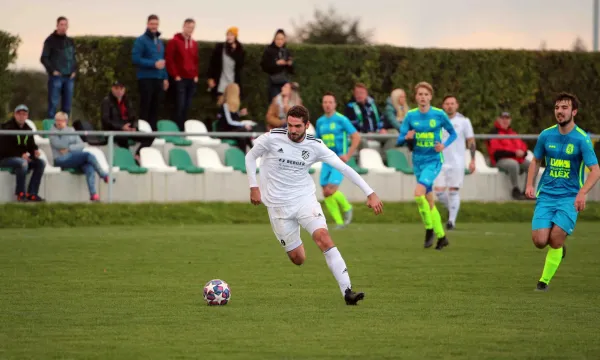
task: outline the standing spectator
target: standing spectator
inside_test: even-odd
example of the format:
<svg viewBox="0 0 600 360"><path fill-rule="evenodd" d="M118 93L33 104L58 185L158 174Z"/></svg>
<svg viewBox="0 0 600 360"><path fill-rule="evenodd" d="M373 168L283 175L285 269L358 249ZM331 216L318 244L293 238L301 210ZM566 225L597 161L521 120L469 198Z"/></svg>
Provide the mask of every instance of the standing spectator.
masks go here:
<svg viewBox="0 0 600 360"><path fill-rule="evenodd" d="M149 15L147 22L147 27L146 32L135 40L132 52L132 62L137 68L137 75L140 97L140 117L148 122L154 131L156 131L158 116L158 105L162 99L164 91L168 89L169 85L164 56L165 50L164 42L160 38L160 32L158 32L159 20L158 16L154 15Z"/></svg>
<svg viewBox="0 0 600 360"><path fill-rule="evenodd" d="M138 126L138 120L136 116L130 100L126 94L126 89L124 85L118 81L115 81L112 86L111 91L103 100L101 106L101 118L103 130L110 131L123 131L134 132L139 131ZM139 164L139 153L142 148L150 146L154 139L150 137L135 137L117 136L113 138L115 143L118 147L129 148L129 139L141 143L135 153L136 160Z"/></svg>
<svg viewBox="0 0 600 360"><path fill-rule="evenodd" d="M176 99L175 113L173 118L182 132L184 129L184 124L187 119L188 110L196 90L198 79L198 64L199 60L197 43L191 38L195 27L195 20L187 18L184 22L183 27L183 31L174 35L173 39L167 44L166 53L166 65L169 76L175 81Z"/></svg>
<svg viewBox="0 0 600 360"><path fill-rule="evenodd" d="M219 113L217 117L217 131L228 132L238 132L251 131L253 127L240 121L240 117L248 115L246 109L240 110L240 90L238 85L234 83L230 83L227 87L219 103L220 107ZM245 153L248 146L251 146L251 142L249 137L245 138L235 138L238 147Z"/></svg>
<svg viewBox="0 0 600 360"><path fill-rule="evenodd" d="M241 76L245 58L245 52L243 46L238 40L238 27L230 27L226 33L226 41L223 43L217 43L214 49L210 60L208 72L208 86L214 96L218 98L222 95L229 84L236 83L240 88L240 94L244 93L241 81Z"/></svg>
<svg viewBox="0 0 600 360"><path fill-rule="evenodd" d="M388 123L395 129L399 131L402 122L408 112L410 108L407 102L405 90L399 88L392 91L386 102L385 112L385 116Z"/></svg>
<svg viewBox="0 0 600 360"><path fill-rule="evenodd" d="M303 105L302 100L299 94L299 84L294 82L295 83L287 83L281 87L281 92L272 101L268 109L266 116L267 130L270 130L274 128L287 128L286 117L287 119L287 113L291 107L298 105Z"/></svg>
<svg viewBox="0 0 600 360"><path fill-rule="evenodd" d="M286 46L286 36L284 30L280 29L276 31L276 32L272 43L265 49L261 62L261 66L264 72L268 73L268 101L270 105L272 100L280 91L282 86L291 80L291 76L294 72L292 55L290 51Z"/></svg>
<svg viewBox="0 0 600 360"><path fill-rule="evenodd" d="M527 173L530 162L526 159L527 151L527 145L523 140L516 138L506 138L502 139L490 139L488 142L488 151L490 158L491 165L496 166L500 169L508 173L512 187L512 197L517 200L521 200L525 199L524 190L522 192L518 185L518 176L523 173ZM491 134L498 135L517 135L517 132L512 129L511 124L511 115L507 112L503 112L496 120Z"/></svg>
<svg viewBox="0 0 600 360"><path fill-rule="evenodd" d="M60 97L62 111L69 114L71 111L72 100L74 89L74 80L77 69L77 65L75 53L75 47L73 39L67 36L68 20L66 17L62 16L57 19L56 30L46 38L41 57L41 62L45 68L48 75L48 110L47 114L48 118L54 118Z"/></svg>
<svg viewBox="0 0 600 360"><path fill-rule="evenodd" d="M85 175L91 201L99 201L99 196L97 193L95 185L95 176L96 172L107 184L109 179L108 174L102 170L95 156L88 152L84 152L85 144L77 134L69 135L69 133L75 132L74 128L68 126L68 115L63 112L58 112L55 116L55 121L51 130L64 133L60 135L50 135L50 144L52 149L55 166L63 168L73 168L82 170Z"/></svg>
<svg viewBox="0 0 600 360"><path fill-rule="evenodd" d="M16 188L15 192L17 201L21 202L30 201L36 202L45 201L39 195L39 189L46 164L40 157L40 153L34 139L33 135L4 135L0 137L0 167L12 168L16 176ZM15 109L13 117L7 122L1 125L2 130L32 130L26 123L29 111L28 107L24 105L18 105ZM27 192L25 192L26 180L27 172L33 171L29 184Z"/></svg>

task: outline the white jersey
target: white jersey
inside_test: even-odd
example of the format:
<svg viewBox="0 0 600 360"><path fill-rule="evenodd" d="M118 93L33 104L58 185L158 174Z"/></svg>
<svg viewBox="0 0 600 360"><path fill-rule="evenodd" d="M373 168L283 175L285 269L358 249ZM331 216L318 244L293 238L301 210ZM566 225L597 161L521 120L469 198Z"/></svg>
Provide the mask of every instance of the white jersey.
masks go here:
<svg viewBox="0 0 600 360"><path fill-rule="evenodd" d="M444 166L448 167L464 169L466 164L465 158L466 146L466 139L475 137L470 120L459 113L456 113L454 117L450 119L451 122L457 134L457 139L451 144L443 150L444 162ZM449 136L448 132L444 129L443 136L443 141L445 141Z"/></svg>
<svg viewBox="0 0 600 360"><path fill-rule="evenodd" d="M267 133L263 134L256 139L252 148L246 156L246 167L250 187L256 187L256 159L260 157L260 182L261 200L266 207L280 207L291 206L303 201L316 199L314 182L309 173L310 167L315 163L320 161L327 163L341 172L362 189L369 196L373 191L359 175L347 165L332 151L312 135L307 134L304 140L297 143L288 138L287 129L274 129Z"/></svg>

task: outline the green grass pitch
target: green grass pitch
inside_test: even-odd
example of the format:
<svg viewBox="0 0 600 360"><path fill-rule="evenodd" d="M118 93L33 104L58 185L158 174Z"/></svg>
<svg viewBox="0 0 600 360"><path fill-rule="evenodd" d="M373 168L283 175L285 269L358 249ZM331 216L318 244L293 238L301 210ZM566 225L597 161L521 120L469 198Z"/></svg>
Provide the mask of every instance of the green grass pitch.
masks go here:
<svg viewBox="0 0 600 360"><path fill-rule="evenodd" d="M423 229L419 224L377 225L355 224L347 229L331 233L345 259L355 290L367 292L365 300L355 307L347 307L321 253L304 232L307 262L299 267L290 263L268 225L73 228L22 230L0 230L0 359L170 359L174 358L321 359L600 359L600 224L581 222L570 239L568 253L546 294L533 291L543 267L545 252L533 248L529 223L501 224L459 224L459 229L448 234L452 245L440 252L422 248ZM202 302L202 285L215 277L229 282L232 292L231 303L221 307L208 307Z"/></svg>

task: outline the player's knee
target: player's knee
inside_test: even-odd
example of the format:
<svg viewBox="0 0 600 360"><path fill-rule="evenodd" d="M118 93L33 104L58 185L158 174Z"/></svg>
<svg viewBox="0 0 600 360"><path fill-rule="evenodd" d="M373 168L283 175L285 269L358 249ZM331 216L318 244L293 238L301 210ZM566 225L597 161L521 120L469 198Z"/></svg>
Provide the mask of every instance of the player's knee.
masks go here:
<svg viewBox="0 0 600 360"><path fill-rule="evenodd" d="M296 252L288 254L290 259L294 264L299 266L303 264L306 258L306 256L304 252Z"/></svg>
<svg viewBox="0 0 600 360"><path fill-rule="evenodd" d="M539 232L534 231L532 234L532 240L534 244L537 248L541 249L545 248L548 244L548 237L545 233Z"/></svg>
<svg viewBox="0 0 600 360"><path fill-rule="evenodd" d="M417 197L426 195L426 188L425 186L421 184L417 184L416 188L415 189L414 195Z"/></svg>
<svg viewBox="0 0 600 360"><path fill-rule="evenodd" d="M323 251L324 251L334 246L333 242L331 238L331 237L326 229L317 229L313 234L313 239L318 247Z"/></svg>
<svg viewBox="0 0 600 360"><path fill-rule="evenodd" d="M563 230L557 231L553 230L550 234L548 245L554 249L558 249L562 247L566 238L566 234Z"/></svg>

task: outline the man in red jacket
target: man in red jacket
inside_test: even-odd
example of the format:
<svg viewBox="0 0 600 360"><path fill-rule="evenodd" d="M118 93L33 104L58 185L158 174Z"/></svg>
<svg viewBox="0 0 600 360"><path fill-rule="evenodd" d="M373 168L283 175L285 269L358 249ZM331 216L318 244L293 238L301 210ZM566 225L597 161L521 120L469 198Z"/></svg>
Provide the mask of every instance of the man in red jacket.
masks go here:
<svg viewBox="0 0 600 360"><path fill-rule="evenodd" d="M167 70L170 77L174 80L175 84L174 88L176 96L176 102L174 120L182 131L184 130L184 124L187 119L187 113L193 97L195 93L198 80L198 64L199 60L197 43L191 38L195 27L195 21L192 19L185 19L183 27L183 31L174 35L174 37L167 44L165 57Z"/></svg>
<svg viewBox="0 0 600 360"><path fill-rule="evenodd" d="M508 173L511 183L513 189L512 194L513 198L519 200L525 199L524 192L519 189L518 182L518 176L522 173L526 173L530 163L526 158L527 152L527 145L521 139L513 138L506 138L502 139L490 139L488 142L488 151L492 165ZM498 118L494 124L494 128L490 134L503 135L518 135L511 127L511 115L507 112L503 112Z"/></svg>

